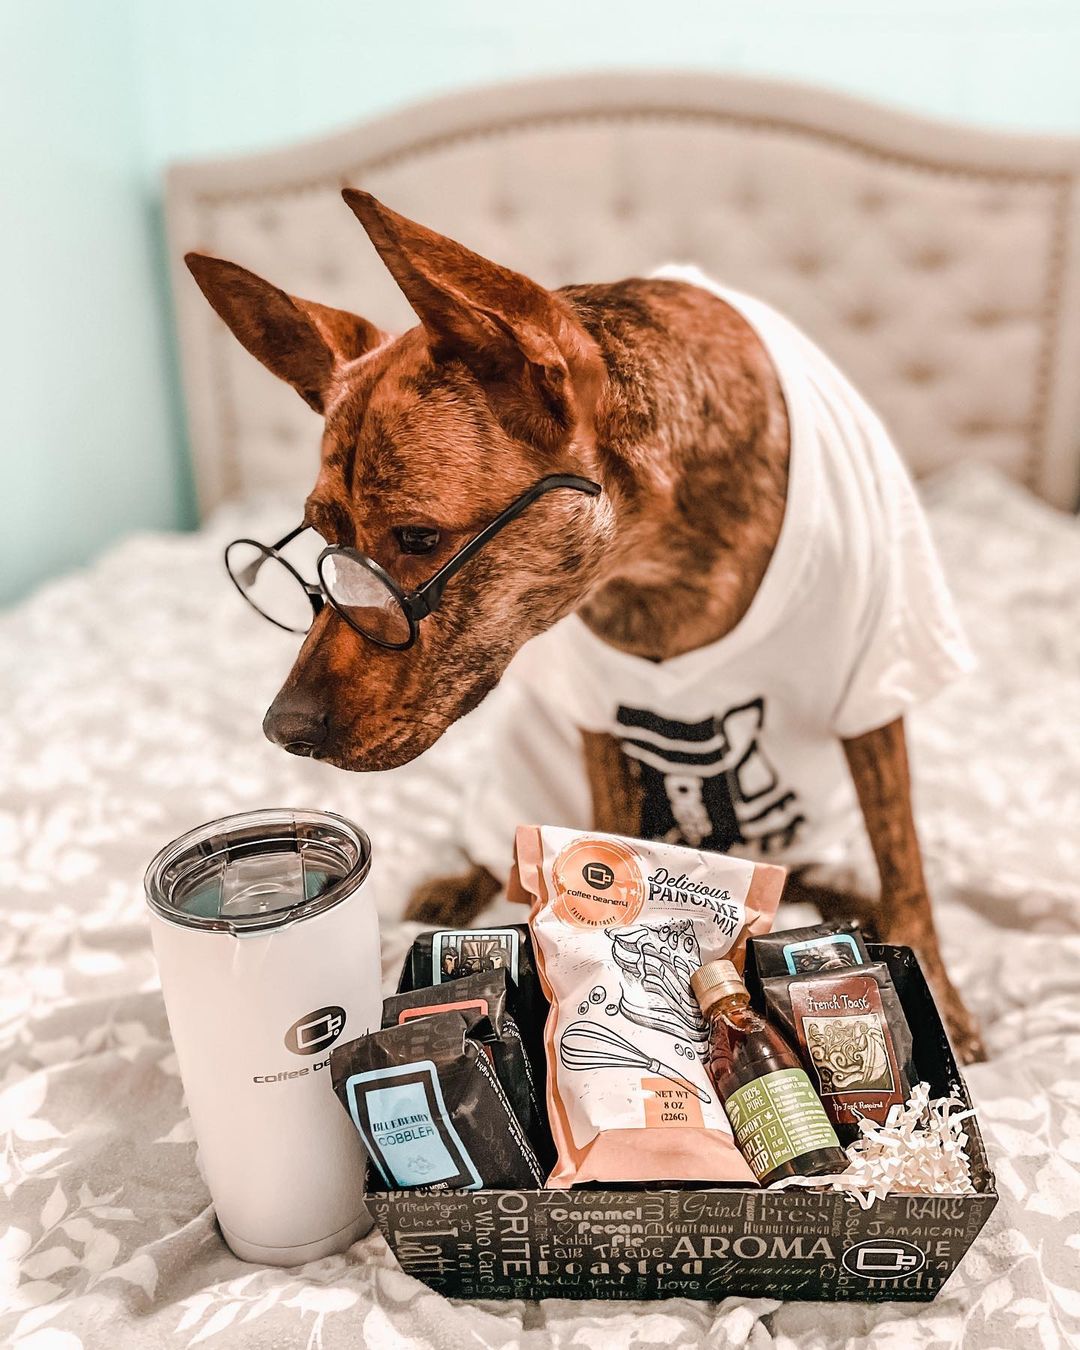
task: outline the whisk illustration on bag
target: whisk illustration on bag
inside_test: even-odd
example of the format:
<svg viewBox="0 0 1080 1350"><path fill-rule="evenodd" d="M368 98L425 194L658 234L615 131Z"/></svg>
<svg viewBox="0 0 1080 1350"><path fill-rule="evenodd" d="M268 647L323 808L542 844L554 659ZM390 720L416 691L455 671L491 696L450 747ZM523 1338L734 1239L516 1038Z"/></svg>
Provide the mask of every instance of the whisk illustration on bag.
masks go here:
<svg viewBox="0 0 1080 1350"><path fill-rule="evenodd" d="M567 1070L580 1071L607 1069L638 1069L667 1079L692 1094L705 1104L711 1100L706 1090L685 1079L676 1069L649 1055L609 1027L582 1020L573 1023L564 1031L559 1044L559 1060Z"/></svg>

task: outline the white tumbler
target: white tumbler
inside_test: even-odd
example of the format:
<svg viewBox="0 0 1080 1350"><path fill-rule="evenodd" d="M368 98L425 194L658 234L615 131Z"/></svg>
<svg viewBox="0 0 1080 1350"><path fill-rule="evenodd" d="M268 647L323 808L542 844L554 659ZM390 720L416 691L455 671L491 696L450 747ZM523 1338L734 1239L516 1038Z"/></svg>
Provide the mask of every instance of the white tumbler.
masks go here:
<svg viewBox="0 0 1080 1350"><path fill-rule="evenodd" d="M288 1266L341 1251L372 1228L363 1198L364 1151L357 1131L333 1092L328 1061L332 1045L380 1026L381 975L378 921L370 884L371 849L366 833L341 817L324 812L272 809L227 817L193 830L161 850L146 872L146 893L166 1009L206 1180L227 1245L243 1260Z"/></svg>

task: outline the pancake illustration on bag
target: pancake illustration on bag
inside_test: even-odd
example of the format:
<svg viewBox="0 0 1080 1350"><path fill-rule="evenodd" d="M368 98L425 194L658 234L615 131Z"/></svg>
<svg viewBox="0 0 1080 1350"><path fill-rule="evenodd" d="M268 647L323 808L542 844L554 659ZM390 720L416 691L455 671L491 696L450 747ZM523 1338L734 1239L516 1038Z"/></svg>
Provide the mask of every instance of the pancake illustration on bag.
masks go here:
<svg viewBox="0 0 1080 1350"><path fill-rule="evenodd" d="M621 975L622 990L618 1010L632 1022L693 1043L702 1049L708 1040L706 1026L690 987L690 978L703 962L691 919L684 919L657 925L642 925L623 932L611 933L613 960Z"/></svg>

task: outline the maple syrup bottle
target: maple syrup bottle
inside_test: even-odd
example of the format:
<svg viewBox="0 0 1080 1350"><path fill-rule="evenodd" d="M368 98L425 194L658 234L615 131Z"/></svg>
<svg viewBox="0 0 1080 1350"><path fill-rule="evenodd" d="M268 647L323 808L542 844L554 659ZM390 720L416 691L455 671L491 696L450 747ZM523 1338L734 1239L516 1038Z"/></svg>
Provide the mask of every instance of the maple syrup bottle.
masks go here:
<svg viewBox="0 0 1080 1350"><path fill-rule="evenodd" d="M709 1047L706 1068L728 1116L737 1145L762 1187L791 1176L814 1176L841 1173L848 1163L821 1103L797 1055L782 1035L751 1008L748 992L734 965L725 959L706 964L692 975L690 985L709 1026Z"/></svg>

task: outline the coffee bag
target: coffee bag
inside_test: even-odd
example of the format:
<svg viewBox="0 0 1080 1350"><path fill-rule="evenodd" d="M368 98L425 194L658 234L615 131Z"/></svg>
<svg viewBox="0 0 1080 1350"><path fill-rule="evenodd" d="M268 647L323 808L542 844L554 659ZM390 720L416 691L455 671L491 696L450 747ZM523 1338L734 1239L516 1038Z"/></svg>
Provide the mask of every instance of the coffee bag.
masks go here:
<svg viewBox="0 0 1080 1350"><path fill-rule="evenodd" d="M506 968L481 972L427 987L393 995L383 1001L382 1027L399 1026L423 1017L450 1011L462 1012L471 1032L487 1049L499 1080L522 1127L537 1153L545 1162L550 1161L550 1140L543 1103L544 1079L535 1080L516 1017L516 987L510 982L509 972Z"/></svg>
<svg viewBox="0 0 1080 1350"><path fill-rule="evenodd" d="M529 1189L540 1185L544 1174L498 1079L476 1027L462 1011L448 1011L369 1033L331 1051L333 1087L360 1133L376 1173L386 1189Z"/></svg>
<svg viewBox="0 0 1080 1350"><path fill-rule="evenodd" d="M858 925L851 921L827 923L784 930L754 937L749 944L757 975L761 979L844 968L869 964L870 958Z"/></svg>
<svg viewBox="0 0 1080 1350"><path fill-rule="evenodd" d="M863 1117L883 1124L891 1107L905 1104L913 1081L911 1032L887 967L881 962L861 966L762 980L762 988L768 1015L779 1023L797 1044L808 1073L842 1142L849 1142L859 1134L858 1123Z"/></svg>
<svg viewBox="0 0 1080 1350"><path fill-rule="evenodd" d="M465 976L502 969L507 971L516 990L516 1020L522 1035L536 1082L542 1083L544 1076L543 1030L548 1006L539 981L530 933L526 923L479 928L451 928L421 933L414 941L407 956L398 987L398 993L439 985Z"/></svg>

